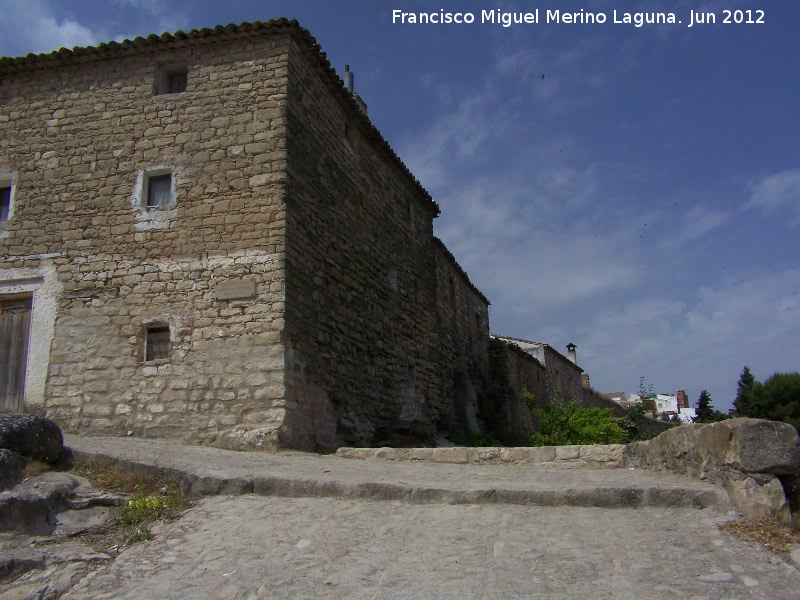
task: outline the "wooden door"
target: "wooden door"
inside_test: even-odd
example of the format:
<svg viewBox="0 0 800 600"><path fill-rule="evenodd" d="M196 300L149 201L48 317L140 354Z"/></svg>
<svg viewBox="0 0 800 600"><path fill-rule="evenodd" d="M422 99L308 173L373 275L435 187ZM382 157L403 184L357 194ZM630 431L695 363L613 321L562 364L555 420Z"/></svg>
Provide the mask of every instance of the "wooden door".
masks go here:
<svg viewBox="0 0 800 600"><path fill-rule="evenodd" d="M31 298L0 299L0 412L22 412L24 408L24 388L30 325L31 309Z"/></svg>

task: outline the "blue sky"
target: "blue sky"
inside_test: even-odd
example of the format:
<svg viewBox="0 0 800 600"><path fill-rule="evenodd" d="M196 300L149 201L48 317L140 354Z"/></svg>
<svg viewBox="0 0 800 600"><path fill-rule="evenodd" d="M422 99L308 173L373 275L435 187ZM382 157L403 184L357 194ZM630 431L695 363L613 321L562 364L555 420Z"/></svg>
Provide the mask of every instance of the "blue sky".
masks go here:
<svg viewBox="0 0 800 600"><path fill-rule="evenodd" d="M800 55L800 3L795 0L562 0L321 0L205 2L180 0L34 1L1 0L0 54L13 56L155 33L293 16L316 37L339 74L349 64L373 122L443 209L434 228L491 303L491 327L494 332L548 343L562 352L569 341L578 345L578 361L599 391L637 392L641 375L661 394L684 388L693 402L708 388L715 408L729 409L742 366L749 365L757 378L800 369ZM473 12L475 24L393 24L392 10L408 12ZM515 12L540 11L541 23L507 27L480 22L483 9ZM613 23L614 12L672 12L683 23L637 26ZM546 11L554 9L605 13L606 24L545 23ZM725 10L763 10L763 24L722 24ZM718 24L687 27L691 11L715 14Z"/></svg>

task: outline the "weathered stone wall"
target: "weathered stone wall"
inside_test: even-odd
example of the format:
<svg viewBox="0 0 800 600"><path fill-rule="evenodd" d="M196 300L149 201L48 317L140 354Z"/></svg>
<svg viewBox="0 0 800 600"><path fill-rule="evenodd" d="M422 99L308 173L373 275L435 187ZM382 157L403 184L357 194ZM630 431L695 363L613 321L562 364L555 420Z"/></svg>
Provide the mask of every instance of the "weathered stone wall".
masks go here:
<svg viewBox="0 0 800 600"><path fill-rule="evenodd" d="M619 418L626 418L629 414L624 408L614 401L604 397L594 390L590 388L583 387L579 396L582 405L589 407L597 407L603 409L610 409L613 416ZM659 433L666 430L668 426L658 430Z"/></svg>
<svg viewBox="0 0 800 600"><path fill-rule="evenodd" d="M436 300L438 340L437 360L443 399L437 407L440 422L445 432L454 427L461 430L473 430L486 429L493 409L486 404L491 401L486 396L489 379L489 336L488 301L473 284L441 241L434 237L436 273Z"/></svg>
<svg viewBox="0 0 800 600"><path fill-rule="evenodd" d="M228 40L222 35L205 41L158 43L45 68L3 74L4 99L0 105L0 172L14 174L14 215L0 235L0 288L18 286L21 272L44 273L27 282L33 295L56 294L58 305L52 336L45 397L28 397L27 410L42 411L68 428L227 440L234 445L250 435L253 443L273 438L284 421L283 343L285 202L286 152L285 111L289 35L267 34ZM142 207L143 172L172 172L174 198L164 207ZM145 363L142 352L143 328L154 321L171 326L170 358ZM153 96L157 64L179 64L186 68L188 81L185 93ZM251 278L258 288L254 299L217 301L215 291L220 282ZM48 268L57 272L58 286L45 285Z"/></svg>
<svg viewBox="0 0 800 600"><path fill-rule="evenodd" d="M514 344L497 338L491 338L490 349L492 384L492 393L504 399L504 409L507 415L509 425L527 434L534 429L536 424L533 412L522 395L524 390L532 394L534 403L538 406L543 407L549 404L545 393L545 369L537 359Z"/></svg>
<svg viewBox="0 0 800 600"><path fill-rule="evenodd" d="M543 348L545 353L546 381L545 387L547 394L552 397L557 397L568 400L575 398L580 399L582 395L581 370L577 365L551 347L547 345Z"/></svg>
<svg viewBox="0 0 800 600"><path fill-rule="evenodd" d="M4 96L0 116L0 184L13 183L13 218L0 228L0 295L32 293L34 319L45 316L32 342L42 376L26 399L28 410L46 413L69 430L183 437L237 447L279 443L305 449L332 449L342 444L427 443L447 418L478 426L479 399L488 381L488 303L431 230L438 207L354 104L308 33L284 21L156 38L28 60L0 62ZM169 353L156 359L145 355L148 327L169 327ZM154 96L164 70L186 71L186 91ZM169 193L163 205L148 207L149 179L169 176Z"/></svg>
<svg viewBox="0 0 800 600"><path fill-rule="evenodd" d="M355 105L338 82L332 83L300 46L290 54L288 97L289 165L287 244L287 342L292 348L287 367L288 394L296 407L291 425L296 447L333 448L346 443L368 445L430 440L434 431L434 408L441 399L437 378L442 362L436 355L435 303L436 285L432 246L432 220L439 209L403 169L368 121L355 112Z"/></svg>

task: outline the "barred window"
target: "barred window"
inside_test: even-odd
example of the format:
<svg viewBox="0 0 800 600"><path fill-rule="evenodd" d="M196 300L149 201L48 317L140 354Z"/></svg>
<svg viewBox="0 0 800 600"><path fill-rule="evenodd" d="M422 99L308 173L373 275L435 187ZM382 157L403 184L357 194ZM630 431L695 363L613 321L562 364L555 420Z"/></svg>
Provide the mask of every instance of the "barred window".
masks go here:
<svg viewBox="0 0 800 600"><path fill-rule="evenodd" d="M154 88L154 95L164 95L182 93L187 91L188 71L185 65L159 65L156 70L156 78Z"/></svg>
<svg viewBox="0 0 800 600"><path fill-rule="evenodd" d="M154 325L146 327L145 334L145 361L151 361L163 359L168 359L170 354L170 329L168 325Z"/></svg>

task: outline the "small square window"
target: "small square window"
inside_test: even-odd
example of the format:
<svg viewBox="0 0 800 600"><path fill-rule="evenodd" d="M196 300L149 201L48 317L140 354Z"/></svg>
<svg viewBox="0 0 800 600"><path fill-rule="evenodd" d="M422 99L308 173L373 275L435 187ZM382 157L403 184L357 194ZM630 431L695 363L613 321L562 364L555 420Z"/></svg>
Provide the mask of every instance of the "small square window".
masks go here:
<svg viewBox="0 0 800 600"><path fill-rule="evenodd" d="M10 216L11 206L11 187L6 186L4 187L0 187L0 221L5 221L9 220Z"/></svg>
<svg viewBox="0 0 800 600"><path fill-rule="evenodd" d="M168 359L170 354L170 330L169 326L161 325L155 326L148 326L145 331L145 361L151 361L164 359Z"/></svg>
<svg viewBox="0 0 800 600"><path fill-rule="evenodd" d="M160 65L156 70L156 77L154 95L162 95L182 93L187 91L188 72L186 66L170 65Z"/></svg>
<svg viewBox="0 0 800 600"><path fill-rule="evenodd" d="M171 197L172 179L172 174L168 173L163 175L149 176L147 179L147 193L145 205L149 207L162 206L168 205Z"/></svg>

